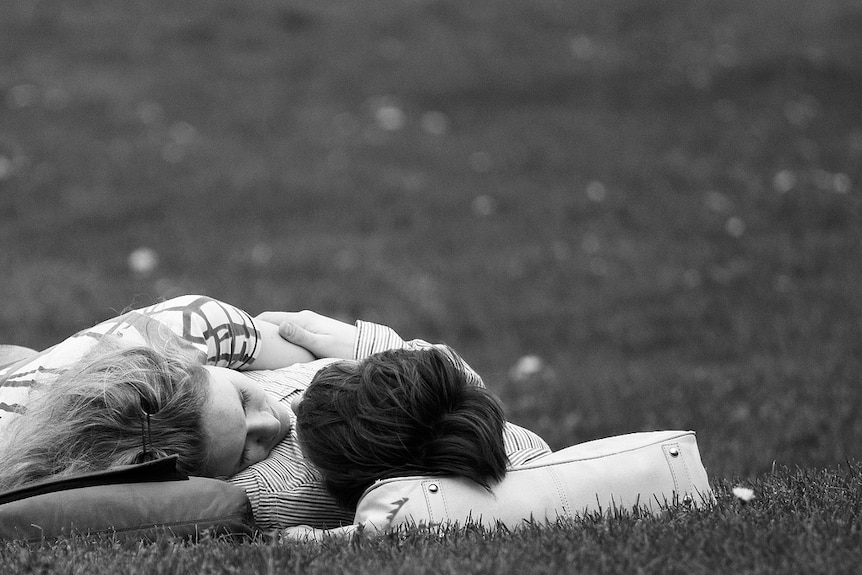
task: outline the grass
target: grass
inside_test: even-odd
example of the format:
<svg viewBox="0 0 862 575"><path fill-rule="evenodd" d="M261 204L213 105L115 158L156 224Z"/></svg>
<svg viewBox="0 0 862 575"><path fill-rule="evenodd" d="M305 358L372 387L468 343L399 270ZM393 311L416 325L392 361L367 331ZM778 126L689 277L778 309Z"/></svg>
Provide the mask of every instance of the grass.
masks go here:
<svg viewBox="0 0 862 575"><path fill-rule="evenodd" d="M716 482L717 503L705 509L670 508L657 518L625 512L592 515L548 524L527 525L515 530L478 528L473 526L430 529L412 528L382 536L360 536L348 542L339 539L316 543L265 541L238 542L210 539L191 544L165 538L151 544L77 538L26 547L9 544L0 546L0 562L9 572L24 573L227 573L466 573L688 573L820 573L855 572L862 557L862 527L858 514L862 484L859 465L824 470L778 469L749 483L755 490L757 498L745 504L728 493L732 483L722 480Z"/></svg>
<svg viewBox="0 0 862 575"><path fill-rule="evenodd" d="M308 308L345 318L388 322L403 335L452 343L509 405L510 419L538 431L555 447L641 429L693 428L714 480L764 482L787 496L779 506L765 495L741 510L733 500L694 518L597 522L524 538L535 554L558 538L594 538L531 564L564 571L563 559L584 545L594 552L584 570L781 570L777 542L810 571L846 570L855 554L850 513L820 496L819 484L852 474L862 440L862 11L851 1L6 2L0 7L0 341L44 347L128 306L173 295L204 292L251 310ZM418 562L428 552L470 557L491 544L494 558L511 545L512 536L423 542L409 552ZM649 551L591 529L636 529L667 544ZM146 246L158 256L157 266L139 273L128 266L132 251ZM676 560L670 542L702 536L696 549L713 549ZM236 553L284 554L305 559L319 551L246 549ZM738 545L739 559L705 544L710 537ZM520 357L540 358L537 371L518 370ZM331 568L358 557L319 559ZM811 519L793 526L805 504ZM278 554L279 569L295 564Z"/></svg>

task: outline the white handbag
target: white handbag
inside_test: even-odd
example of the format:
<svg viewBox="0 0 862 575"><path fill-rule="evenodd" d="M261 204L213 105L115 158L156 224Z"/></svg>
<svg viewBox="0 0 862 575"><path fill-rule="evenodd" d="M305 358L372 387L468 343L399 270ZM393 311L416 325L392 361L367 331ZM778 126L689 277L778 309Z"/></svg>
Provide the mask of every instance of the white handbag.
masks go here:
<svg viewBox="0 0 862 575"><path fill-rule="evenodd" d="M493 527L499 524L515 527L525 521L544 521L618 509L637 508L654 513L670 505L681 503L696 506L712 500L707 474L701 460L694 431L657 431L634 433L587 442L558 451L512 470L490 491L464 478L427 476L388 479L377 482L365 492L357 507L355 523L379 530L406 525L433 525L451 523L470 523Z"/></svg>

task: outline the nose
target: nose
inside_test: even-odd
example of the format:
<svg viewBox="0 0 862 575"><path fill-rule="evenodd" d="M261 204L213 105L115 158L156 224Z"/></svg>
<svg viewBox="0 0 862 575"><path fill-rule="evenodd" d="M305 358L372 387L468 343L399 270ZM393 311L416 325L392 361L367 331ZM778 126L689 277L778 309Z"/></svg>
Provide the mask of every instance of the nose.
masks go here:
<svg viewBox="0 0 862 575"><path fill-rule="evenodd" d="M281 424L272 412L267 409L249 413L247 417L247 437L261 444L265 445L267 450L271 449L280 432Z"/></svg>

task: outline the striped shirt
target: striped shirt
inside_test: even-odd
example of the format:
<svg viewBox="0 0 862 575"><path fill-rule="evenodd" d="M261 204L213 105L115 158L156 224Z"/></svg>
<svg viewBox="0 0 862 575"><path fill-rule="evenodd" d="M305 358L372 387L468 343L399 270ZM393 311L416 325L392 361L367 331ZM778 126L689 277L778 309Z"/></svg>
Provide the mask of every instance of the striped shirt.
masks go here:
<svg viewBox="0 0 862 575"><path fill-rule="evenodd" d="M245 489L249 497L257 525L263 529L274 529L302 525L323 529L332 528L353 523L353 511L340 507L328 492L317 469L302 457L296 433L295 416L291 410L292 424L288 437L276 446L266 460L252 465L229 480ZM323 359L276 370L249 371L245 374L257 381L270 393L289 405L292 400L302 394L318 370L338 359ZM420 349L433 345L421 340L404 341L391 328L367 322L357 321L358 333L354 348L354 359L362 359L372 354L393 349ZM552 451L537 434L508 422L504 429L504 440L511 467L521 465ZM470 370L478 385L483 385L479 376Z"/></svg>
<svg viewBox="0 0 862 575"><path fill-rule="evenodd" d="M169 340L178 341L196 351L202 364L245 370L245 374L262 385L265 391L288 405L305 391L317 371L339 359L322 359L274 370L254 370L253 363L259 352L260 334L252 317L242 310L207 297L191 295L179 297L105 321L21 362L0 369L0 446L6 439L4 432L9 423L25 411L30 389L37 385L47 384L79 360L106 335L116 336L131 345L150 345L157 348ZM326 490L319 472L302 456L295 430L295 415L290 411L293 425L288 436L273 449L267 459L255 464L228 480L247 491L256 523L262 530L304 525L323 529L353 523L353 512L340 507ZM358 320L353 359L362 359L374 353L394 349L418 349L432 345L420 340L404 341L391 328ZM546 443L534 433L508 422L503 434L511 466L523 464L551 451ZM482 385L481 379L471 370L477 384Z"/></svg>

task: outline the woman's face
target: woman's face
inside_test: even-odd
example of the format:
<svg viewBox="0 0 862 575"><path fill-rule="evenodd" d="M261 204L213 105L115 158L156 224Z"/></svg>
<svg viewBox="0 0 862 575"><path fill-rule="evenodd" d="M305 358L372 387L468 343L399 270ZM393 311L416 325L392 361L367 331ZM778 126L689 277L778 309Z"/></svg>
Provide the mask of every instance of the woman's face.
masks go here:
<svg viewBox="0 0 862 575"><path fill-rule="evenodd" d="M289 408L267 394L261 385L247 377L241 372L220 367L206 366L210 379L209 395L203 409L202 423L207 461L204 471L207 476L218 477L228 477L266 458L274 446L286 437L290 430L290 417Z"/></svg>

